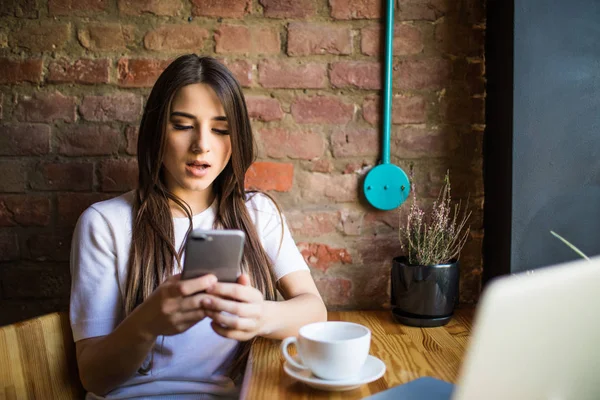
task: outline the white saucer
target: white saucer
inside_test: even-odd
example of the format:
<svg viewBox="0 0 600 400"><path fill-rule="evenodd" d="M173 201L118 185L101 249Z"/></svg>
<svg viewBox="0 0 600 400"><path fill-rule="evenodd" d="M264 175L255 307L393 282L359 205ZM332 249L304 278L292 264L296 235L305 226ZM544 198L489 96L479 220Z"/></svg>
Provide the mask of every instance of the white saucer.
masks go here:
<svg viewBox="0 0 600 400"><path fill-rule="evenodd" d="M291 377L306 384L311 387L322 390L337 391L344 391L357 388L364 384L369 383L378 379L383 376L386 370L386 366L381 360L376 357L369 355L358 376L352 379L342 380L327 380L319 378L314 375L308 370L301 370L296 368L285 362L283 367L286 374Z"/></svg>

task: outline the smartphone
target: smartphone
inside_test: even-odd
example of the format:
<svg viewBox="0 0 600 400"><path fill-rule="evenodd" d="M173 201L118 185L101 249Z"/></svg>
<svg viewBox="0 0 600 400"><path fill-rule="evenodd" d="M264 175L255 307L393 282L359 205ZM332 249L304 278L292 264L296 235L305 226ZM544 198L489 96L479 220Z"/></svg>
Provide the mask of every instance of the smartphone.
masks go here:
<svg viewBox="0 0 600 400"><path fill-rule="evenodd" d="M239 230L204 230L196 229L191 232L187 239L185 249L184 264L181 279L190 279L213 273L220 282L236 282L241 272L241 264L245 240L245 235L243 231Z"/></svg>

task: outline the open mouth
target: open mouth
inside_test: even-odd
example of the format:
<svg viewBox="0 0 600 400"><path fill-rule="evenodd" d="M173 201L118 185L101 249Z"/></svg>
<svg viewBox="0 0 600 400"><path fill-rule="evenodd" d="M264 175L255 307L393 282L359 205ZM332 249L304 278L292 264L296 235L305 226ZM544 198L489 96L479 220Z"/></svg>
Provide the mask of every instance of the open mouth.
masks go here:
<svg viewBox="0 0 600 400"><path fill-rule="evenodd" d="M206 162L200 161L193 161L193 162L186 163L189 167L199 169L205 169L210 167L210 164Z"/></svg>
<svg viewBox="0 0 600 400"><path fill-rule="evenodd" d="M191 161L193 162L188 162L186 165L186 171L193 176L200 178L207 176L208 170L211 166L209 163L202 161Z"/></svg>

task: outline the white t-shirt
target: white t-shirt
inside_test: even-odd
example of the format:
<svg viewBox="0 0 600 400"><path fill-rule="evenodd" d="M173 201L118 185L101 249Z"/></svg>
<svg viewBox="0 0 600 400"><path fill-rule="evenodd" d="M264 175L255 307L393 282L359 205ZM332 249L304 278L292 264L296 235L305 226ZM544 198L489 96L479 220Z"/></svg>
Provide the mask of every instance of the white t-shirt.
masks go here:
<svg viewBox="0 0 600 400"><path fill-rule="evenodd" d="M73 237L71 252L71 270L72 282L70 308L70 320L75 341L110 334L121 321L131 242L134 191L118 197L92 205L79 217ZM172 336L160 336L153 349L153 367L148 375L137 374L105 396L109 399L140 398L155 396L174 399L203 398L236 395L235 385L225 374L230 358L236 350L238 342L217 335L210 326L210 319L206 318L185 332ZM309 269L292 238L286 223L281 219L273 202L263 194L251 195L246 204L263 246L273 263L274 273L277 280L291 272ZM209 208L193 217L193 228L213 229L217 204L215 200ZM174 218L175 248L179 249L189 225L189 219L185 218ZM90 393L87 398L100 398ZM281 242L282 222L284 235Z"/></svg>

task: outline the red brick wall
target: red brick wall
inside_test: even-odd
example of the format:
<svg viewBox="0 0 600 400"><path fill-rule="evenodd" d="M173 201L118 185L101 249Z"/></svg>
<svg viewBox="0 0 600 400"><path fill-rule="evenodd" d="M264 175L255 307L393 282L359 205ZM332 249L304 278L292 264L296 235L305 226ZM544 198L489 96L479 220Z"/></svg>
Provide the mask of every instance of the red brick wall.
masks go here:
<svg viewBox="0 0 600 400"><path fill-rule="evenodd" d="M213 55L223 60L235 73L245 89L259 148L259 160L248 174L248 185L268 190L281 202L299 245L330 308L378 308L387 306L391 258L400 254L397 233L399 211L377 212L359 200L359 181L380 156L380 116L382 0L9 0L0 2L0 285L0 324L67 307L69 290L69 249L72 230L79 214L90 204L128 190L136 183L135 136L145 99L158 73L176 56L189 51ZM455 197L470 198L473 232L462 257L462 301L475 301L480 288L483 192L481 151L484 122L484 0L398 0L394 41L392 161L407 169L413 165L417 195L425 199L436 197L446 169L450 168Z"/></svg>

